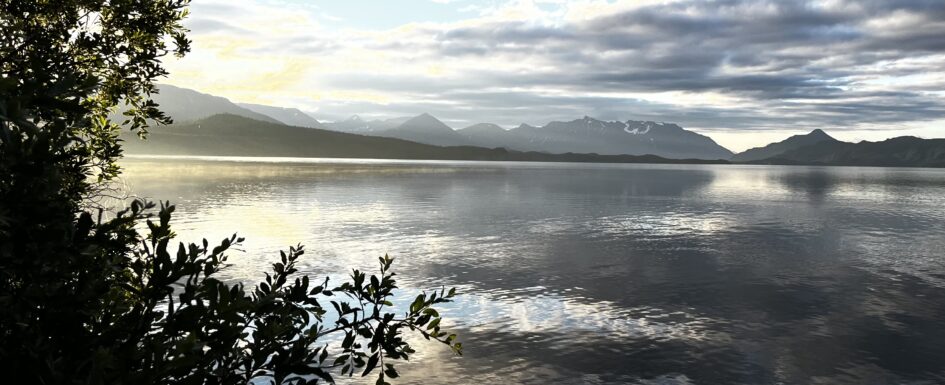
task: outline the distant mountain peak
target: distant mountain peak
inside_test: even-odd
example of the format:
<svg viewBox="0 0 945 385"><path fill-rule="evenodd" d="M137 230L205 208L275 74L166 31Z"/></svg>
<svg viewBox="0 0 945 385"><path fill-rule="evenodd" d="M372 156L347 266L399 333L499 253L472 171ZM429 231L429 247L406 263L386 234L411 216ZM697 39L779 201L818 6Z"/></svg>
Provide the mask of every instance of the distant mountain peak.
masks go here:
<svg viewBox="0 0 945 385"><path fill-rule="evenodd" d="M494 134L498 134L500 135L506 132L506 130L500 126L492 123L479 123L464 128L459 130L458 132L468 135L473 134L483 135Z"/></svg>
<svg viewBox="0 0 945 385"><path fill-rule="evenodd" d="M839 142L821 129L813 129L810 133L801 135L794 135L782 141L769 144L763 147L756 147L735 155L730 160L740 162L752 162L775 157L790 151L796 150L803 147L823 142Z"/></svg>
<svg viewBox="0 0 945 385"><path fill-rule="evenodd" d="M428 113L424 113L407 120L398 126L381 132L380 135L428 144L444 146L450 146L466 144L466 138L441 121Z"/></svg>
<svg viewBox="0 0 945 385"><path fill-rule="evenodd" d="M479 123L463 128L466 129L497 129L504 130L501 126L491 123Z"/></svg>
<svg viewBox="0 0 945 385"><path fill-rule="evenodd" d="M432 115L426 113L422 114L408 120L401 125L401 127L418 126L427 127L425 128L441 129L445 128L451 130L453 129Z"/></svg>
<svg viewBox="0 0 945 385"><path fill-rule="evenodd" d="M353 115L347 119L345 120L348 122L361 122L363 121L361 117L358 115Z"/></svg>
<svg viewBox="0 0 945 385"><path fill-rule="evenodd" d="M806 135L808 136L815 137L819 137L827 139L834 139L834 138L821 129L815 129Z"/></svg>
<svg viewBox="0 0 945 385"><path fill-rule="evenodd" d="M436 123L438 123L446 125L444 123L434 116L428 113L423 113L414 117L407 121L421 122Z"/></svg>
<svg viewBox="0 0 945 385"><path fill-rule="evenodd" d="M584 122L588 124L593 123L604 123L604 121L595 118L587 115L586 115L582 118L571 122Z"/></svg>

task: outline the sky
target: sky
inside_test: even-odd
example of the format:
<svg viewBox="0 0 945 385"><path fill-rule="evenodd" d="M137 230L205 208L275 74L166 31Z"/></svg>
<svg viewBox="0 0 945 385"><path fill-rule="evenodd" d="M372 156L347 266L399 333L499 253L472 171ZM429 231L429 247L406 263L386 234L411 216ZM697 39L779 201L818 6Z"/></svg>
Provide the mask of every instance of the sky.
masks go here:
<svg viewBox="0 0 945 385"><path fill-rule="evenodd" d="M354 115L370 119L431 113L456 129L484 121L510 128L523 123L542 125L553 120L574 120L586 115L605 120L648 120L672 122L709 136L735 152L819 128L842 140L880 140L896 136L945 137L945 0L694 1L554 0L376 0L194 0L186 23L194 50L183 59L166 59L170 74L167 83L229 98L233 101L299 108L322 120L338 120Z"/></svg>

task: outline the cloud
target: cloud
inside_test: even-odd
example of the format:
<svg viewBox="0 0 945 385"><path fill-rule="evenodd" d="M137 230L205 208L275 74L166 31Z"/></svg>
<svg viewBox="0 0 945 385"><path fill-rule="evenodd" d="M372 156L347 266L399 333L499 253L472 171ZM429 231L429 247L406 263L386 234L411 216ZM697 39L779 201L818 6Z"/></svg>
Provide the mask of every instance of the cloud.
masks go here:
<svg viewBox="0 0 945 385"><path fill-rule="evenodd" d="M541 125L550 118L588 115L619 119L649 118L676 122L705 131L827 129L860 131L914 129L918 123L945 120L945 23L945 3L938 0L700 1L553 1L521 0L502 3L456 2L472 11L468 19L452 22L415 22L381 31L351 28L327 29L318 23L320 9L292 9L250 2L207 3L194 10L191 23L197 48L223 35L248 35L253 42L209 61L212 68L240 67L228 71L236 84L262 67L280 68L280 60L307 63L291 80L269 88L269 100L337 116L356 113L375 116L429 112L455 123L489 121L509 126L524 122ZM256 82L224 96L249 95ZM179 85L200 87L200 81L180 76ZM928 135L945 136L945 128L931 127ZM242 65L226 62L230 57L241 57ZM192 65L188 74L200 73Z"/></svg>

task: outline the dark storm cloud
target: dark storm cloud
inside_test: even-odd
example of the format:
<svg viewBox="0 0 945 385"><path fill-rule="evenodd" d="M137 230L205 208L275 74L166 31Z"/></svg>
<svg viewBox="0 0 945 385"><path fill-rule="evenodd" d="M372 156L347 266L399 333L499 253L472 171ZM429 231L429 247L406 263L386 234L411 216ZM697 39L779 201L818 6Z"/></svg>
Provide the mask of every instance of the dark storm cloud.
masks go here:
<svg viewBox="0 0 945 385"><path fill-rule="evenodd" d="M534 72L512 73L487 68L459 79L431 81L376 77L336 79L337 86L390 91L411 89L420 98L447 98L459 107L445 113L457 119L475 119L461 107L481 108L483 116L509 115L509 119L540 121L527 115L530 107L571 112L584 111L625 118L634 113L649 115L665 113L665 118L692 122L704 127L782 128L796 123L842 129L862 123L889 123L923 121L945 118L943 98L928 87L909 89L891 81L879 89L863 80L943 72L943 60L933 56L945 54L945 1L835 1L821 7L813 2L722 0L709 2L686 1L635 9L580 22L548 26L516 21L486 23L444 30L429 27L417 33L433 38L419 42L388 43L383 49L411 49L430 60L441 58L471 59L496 57L540 64ZM667 106L617 98L581 97L583 93L618 92L632 93L667 91L712 92L748 99L774 112L784 111L781 116L750 114L735 107L712 109ZM490 88L549 88L574 92L571 97L549 97L534 93L494 91ZM874 68L880 64L927 57L934 59L907 65Z"/></svg>

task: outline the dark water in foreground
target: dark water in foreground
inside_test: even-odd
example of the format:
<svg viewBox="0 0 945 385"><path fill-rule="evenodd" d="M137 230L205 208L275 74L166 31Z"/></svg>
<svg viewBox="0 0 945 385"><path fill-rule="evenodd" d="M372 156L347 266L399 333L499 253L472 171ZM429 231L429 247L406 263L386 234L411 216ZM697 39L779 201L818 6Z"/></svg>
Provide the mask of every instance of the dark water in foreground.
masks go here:
<svg viewBox="0 0 945 385"><path fill-rule="evenodd" d="M464 294L446 313L467 349L463 358L452 357L443 346L421 344L421 354L401 368L404 378L396 383L456 383L861 384L945 384L945 170L742 166L541 164L438 162L259 163L128 159L125 180L137 195L171 200L178 205L176 230L185 240L206 237L215 240L237 231L247 237L246 252L232 256L231 278L255 280L283 248L301 241L308 249L302 270L314 276L343 274L351 267L374 269L376 257L390 252L405 292L454 285Z"/></svg>

